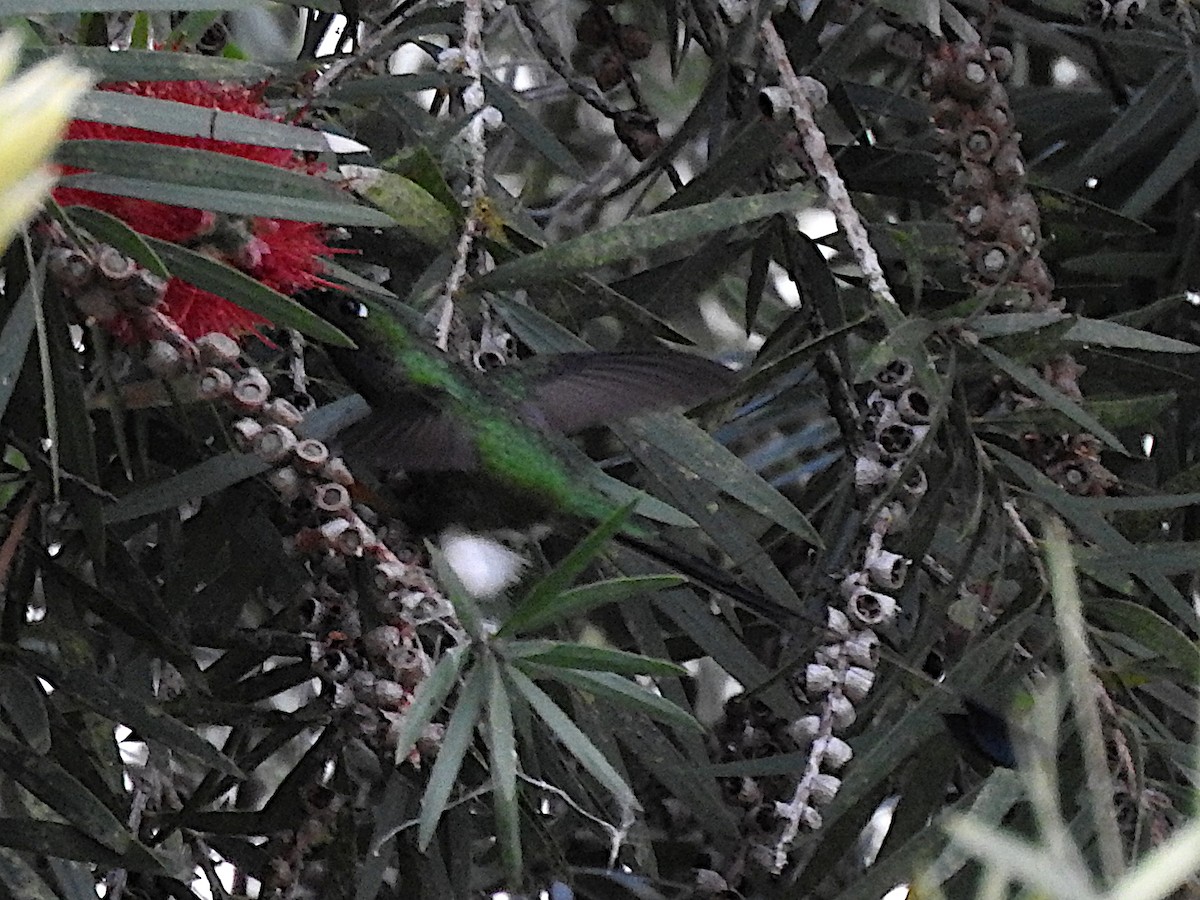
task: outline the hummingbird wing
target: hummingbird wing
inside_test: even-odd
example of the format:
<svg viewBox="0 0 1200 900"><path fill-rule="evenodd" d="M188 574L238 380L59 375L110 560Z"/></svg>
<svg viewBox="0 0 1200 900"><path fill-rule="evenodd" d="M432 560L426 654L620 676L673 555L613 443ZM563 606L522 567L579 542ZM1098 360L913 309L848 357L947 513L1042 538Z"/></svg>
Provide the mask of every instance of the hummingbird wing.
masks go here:
<svg viewBox="0 0 1200 900"><path fill-rule="evenodd" d="M469 471L478 467L479 461L470 433L455 417L414 394L403 399L390 398L387 407L374 409L367 417L344 431L341 439L346 453L353 458L382 469L414 471Z"/></svg>
<svg viewBox="0 0 1200 900"><path fill-rule="evenodd" d="M553 354L524 361L489 372L485 380L499 386L515 403L516 411L534 427L569 435L590 427L673 406L691 406L720 393L734 383L735 374L716 362L680 352L661 350L644 352L596 352ZM402 469L410 472L469 471L478 468L479 460L470 429L457 413L414 391L393 393L365 419L343 432L343 443L349 455L381 468Z"/></svg>
<svg viewBox="0 0 1200 900"><path fill-rule="evenodd" d="M497 370L491 377L498 380L513 379L525 397L525 403L542 425L568 435L590 427L615 422L639 414L679 406L690 407L720 394L736 381L735 374L717 362L677 351L657 350L651 351L566 353L541 356Z"/></svg>

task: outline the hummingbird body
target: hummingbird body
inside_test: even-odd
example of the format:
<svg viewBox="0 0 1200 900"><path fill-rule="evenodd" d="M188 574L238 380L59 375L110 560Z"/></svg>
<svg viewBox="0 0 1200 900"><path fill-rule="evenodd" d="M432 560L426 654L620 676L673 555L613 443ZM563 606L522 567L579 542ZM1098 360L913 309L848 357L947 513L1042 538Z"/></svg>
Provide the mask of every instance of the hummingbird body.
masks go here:
<svg viewBox="0 0 1200 900"><path fill-rule="evenodd" d="M729 387L734 375L718 363L675 351L612 353L571 353L540 357L483 373L462 366L424 340L396 312L376 303L349 301L316 310L354 340L359 349L329 348L329 354L341 373L372 407L372 414L343 435L349 454L388 472L402 471L412 476L441 473L464 491L492 493L499 519L520 520L529 512L556 511L589 520L604 519L616 509L617 503L590 485L570 459L573 448L560 436L646 411L677 405L693 405ZM459 510L432 508L433 516ZM453 507L460 504L444 502L424 506Z"/></svg>

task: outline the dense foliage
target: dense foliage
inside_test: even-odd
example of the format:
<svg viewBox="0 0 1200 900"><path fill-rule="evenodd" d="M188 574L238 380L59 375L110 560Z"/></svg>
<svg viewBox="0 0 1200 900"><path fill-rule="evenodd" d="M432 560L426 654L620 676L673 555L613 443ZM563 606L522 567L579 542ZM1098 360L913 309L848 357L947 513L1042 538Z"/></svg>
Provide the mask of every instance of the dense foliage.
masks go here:
<svg viewBox="0 0 1200 900"><path fill-rule="evenodd" d="M1151 888L1145 857L1184 830L1195 776L1200 439L1196 418L1200 244L1198 13L1187 1L963 0L347 1L195 13L147 0L134 13L106 3L0 1L0 25L24 39L22 67L65 56L95 77L58 149L59 185L4 255L0 306L0 897L474 897L878 897L907 882L929 896L1008 896L1020 882L1053 896L1167 896L1199 862ZM458 561L481 546L428 522L517 523L524 504L457 464L434 501L416 472L380 479L338 437L364 410L339 356L346 303L432 336L446 353L413 362L433 402L487 412L447 371L520 370L529 357L567 351L681 348L725 362L739 377L691 411L647 414L552 445L589 499L487 551L517 570L504 590L479 590ZM513 444L504 421L479 437L478 453ZM580 405L632 388L619 380L578 394ZM9 140L34 131L29 109L4 122ZM486 463L493 482L536 482Z"/></svg>

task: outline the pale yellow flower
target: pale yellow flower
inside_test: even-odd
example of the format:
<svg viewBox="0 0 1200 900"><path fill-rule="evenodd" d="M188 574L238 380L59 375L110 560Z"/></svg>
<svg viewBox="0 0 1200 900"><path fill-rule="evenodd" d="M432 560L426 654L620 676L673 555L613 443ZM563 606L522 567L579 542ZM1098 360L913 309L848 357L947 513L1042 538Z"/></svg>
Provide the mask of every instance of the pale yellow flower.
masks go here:
<svg viewBox="0 0 1200 900"><path fill-rule="evenodd" d="M54 175L47 162L71 117L74 104L90 86L92 80L88 72L62 59L53 59L39 64L17 78L12 78L18 60L19 42L14 35L0 36L0 120L5 126L0 132L0 252L6 247L15 233L37 210L53 184Z"/></svg>

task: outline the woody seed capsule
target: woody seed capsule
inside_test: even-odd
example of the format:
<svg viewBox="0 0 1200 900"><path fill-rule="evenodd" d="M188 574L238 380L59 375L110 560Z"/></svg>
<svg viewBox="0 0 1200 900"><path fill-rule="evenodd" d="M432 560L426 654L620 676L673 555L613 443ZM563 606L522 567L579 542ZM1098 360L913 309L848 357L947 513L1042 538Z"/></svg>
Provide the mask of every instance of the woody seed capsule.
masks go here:
<svg viewBox="0 0 1200 900"><path fill-rule="evenodd" d="M295 448L296 460L298 466L308 472L314 472L319 471L329 458L329 450L323 442L313 439L306 439L298 443Z"/></svg>
<svg viewBox="0 0 1200 900"><path fill-rule="evenodd" d="M234 404L245 411L250 412L260 410L270 394L270 387L266 379L260 371L252 368L248 370L244 376L236 382L232 394Z"/></svg>
<svg viewBox="0 0 1200 900"><path fill-rule="evenodd" d="M343 486L333 483L328 483L317 486L314 496L314 503L318 509L328 512L339 513L350 509L350 497L348 491Z"/></svg>
<svg viewBox="0 0 1200 900"><path fill-rule="evenodd" d="M254 439L254 451L259 457L268 462L279 462L290 454L296 443L296 437L289 429L278 425L269 425L261 430Z"/></svg>
<svg viewBox="0 0 1200 900"><path fill-rule="evenodd" d="M155 340L149 343L145 358L145 362L150 371L161 378L168 378L178 374L183 371L184 366L181 355L177 349L167 342Z"/></svg>
<svg viewBox="0 0 1200 900"><path fill-rule="evenodd" d="M196 340L196 347L202 361L212 365L230 365L240 357L240 348L236 340L225 334L216 332L203 335Z"/></svg>
<svg viewBox="0 0 1200 900"><path fill-rule="evenodd" d="M208 368L201 373L198 393L201 398L208 400L216 399L226 396L231 392L233 384L232 378L225 370L216 368Z"/></svg>

